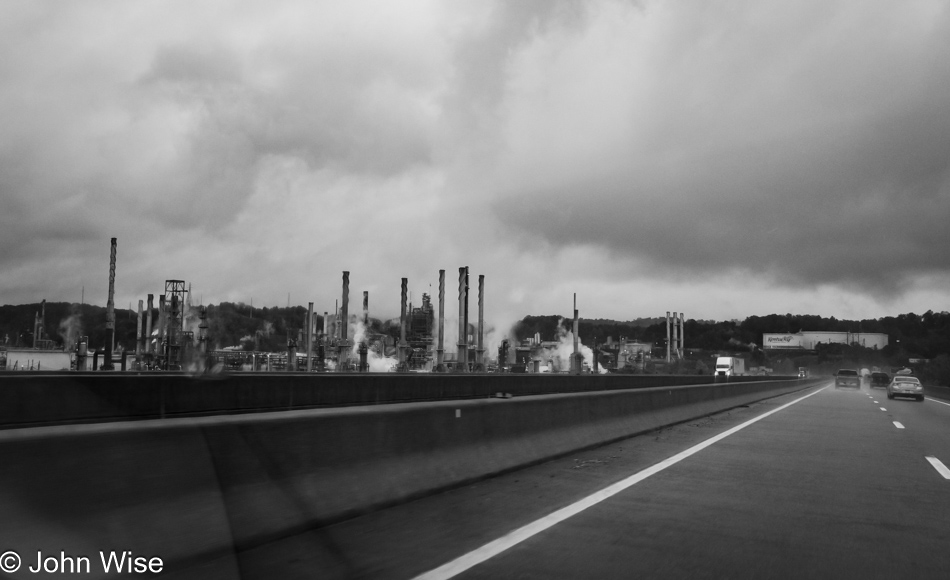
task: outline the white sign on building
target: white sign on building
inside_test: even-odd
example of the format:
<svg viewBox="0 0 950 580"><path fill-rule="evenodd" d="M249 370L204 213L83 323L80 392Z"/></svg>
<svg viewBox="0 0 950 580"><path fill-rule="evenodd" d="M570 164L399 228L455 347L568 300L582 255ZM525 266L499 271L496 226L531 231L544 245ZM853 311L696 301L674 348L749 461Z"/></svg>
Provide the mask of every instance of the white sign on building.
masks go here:
<svg viewBox="0 0 950 580"><path fill-rule="evenodd" d="M763 348L769 350L815 350L816 345L833 343L850 345L854 344L877 350L888 346L888 335L880 333L861 333L826 331L805 331L797 333L763 333Z"/></svg>
<svg viewBox="0 0 950 580"><path fill-rule="evenodd" d="M800 334L791 334L787 333L781 334L763 334L763 347L766 349L795 349L800 350L806 348L804 345L804 337Z"/></svg>

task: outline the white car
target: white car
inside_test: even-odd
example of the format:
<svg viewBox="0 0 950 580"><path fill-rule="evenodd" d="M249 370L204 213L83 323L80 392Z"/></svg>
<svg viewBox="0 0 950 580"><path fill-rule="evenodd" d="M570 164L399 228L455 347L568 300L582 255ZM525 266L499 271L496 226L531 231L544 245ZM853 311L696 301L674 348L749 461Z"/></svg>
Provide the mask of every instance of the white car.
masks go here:
<svg viewBox="0 0 950 580"><path fill-rule="evenodd" d="M897 396L901 396L912 397L919 401L924 401L923 387L918 378L905 375L897 375L892 380L887 387L887 395L889 399L893 399Z"/></svg>

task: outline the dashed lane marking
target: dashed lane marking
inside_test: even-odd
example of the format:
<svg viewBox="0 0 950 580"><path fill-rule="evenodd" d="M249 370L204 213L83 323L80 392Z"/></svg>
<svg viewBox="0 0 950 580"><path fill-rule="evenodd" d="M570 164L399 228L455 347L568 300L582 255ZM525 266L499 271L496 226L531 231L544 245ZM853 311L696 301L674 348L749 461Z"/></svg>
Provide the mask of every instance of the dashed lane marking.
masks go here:
<svg viewBox="0 0 950 580"><path fill-rule="evenodd" d="M881 412L882 411L886 411L886 408L882 407L880 407Z"/></svg>
<svg viewBox="0 0 950 580"><path fill-rule="evenodd" d="M950 471L940 460L935 457L931 456L925 456L925 457L937 471L938 473L946 479L950 479Z"/></svg>
<svg viewBox="0 0 950 580"><path fill-rule="evenodd" d="M439 567L416 577L416 580L447 580L491 558L589 508L662 471L739 431L757 422L821 392L829 387L824 387L734 427L635 474L594 493L587 497L513 531L502 537L486 544Z"/></svg>
<svg viewBox="0 0 950 580"><path fill-rule="evenodd" d="M894 421L893 423L897 429L904 429L905 427L900 422Z"/></svg>

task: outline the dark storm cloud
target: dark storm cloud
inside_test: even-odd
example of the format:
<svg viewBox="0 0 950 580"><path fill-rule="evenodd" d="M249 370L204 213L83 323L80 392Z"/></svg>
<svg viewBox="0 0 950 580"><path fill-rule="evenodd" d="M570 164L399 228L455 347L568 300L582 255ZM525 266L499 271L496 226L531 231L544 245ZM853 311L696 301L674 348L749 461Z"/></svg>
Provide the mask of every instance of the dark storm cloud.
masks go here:
<svg viewBox="0 0 950 580"><path fill-rule="evenodd" d="M946 3L839 0L694 2L605 0L450 3L425 1L267 2L100 1L73 3L40 0L0 5L0 230L3 301L90 294L103 297L109 237L119 237L120 290L132 301L167 278L193 280L207 299L281 303L307 293L330 308L339 291L338 270L351 270L395 314L398 279L425 280L441 267L487 264L495 312L509 318L558 310L579 289L608 316L636 295L637 316L656 314L675 296L682 309L717 304L706 316L742 316L751 302L777 293L804 304L831 299L864 313L895 305L893 283L875 281L878 271L915 273L907 304L931 306L948 278L945 259L931 247L946 245L948 130L949 30ZM832 283L806 295L789 285ZM733 267L753 276L728 276Z"/></svg>
<svg viewBox="0 0 950 580"><path fill-rule="evenodd" d="M612 143L610 130L602 132L607 143L570 142L570 135L537 135L526 158L540 177L496 201L496 215L514 228L531 231L557 245L594 244L620 257L633 256L649 261L657 273L684 271L706 274L741 269L790 285L835 284L873 293L893 294L906 288L909 275L950 273L950 257L943 251L950 238L950 72L947 59L936 56L950 52L948 12L945 6L931 19L898 18L879 8L857 18L863 29L846 20L856 14L831 11L827 19L799 13L795 17L813 21L795 38L779 20L762 23L775 28L779 43L754 36L729 37L739 20L723 20L722 14L712 15L708 23L687 25L690 35L670 34L683 44L660 59L669 68L640 70L620 65L614 80L597 78L621 96L606 107L574 110L575 125L616 123L618 136ZM556 116L573 114L556 103L544 111L557 127ZM555 75L568 58L546 64ZM630 21L631 35L643 33ZM578 84L589 79L578 69ZM752 61L735 58L745 52Z"/></svg>

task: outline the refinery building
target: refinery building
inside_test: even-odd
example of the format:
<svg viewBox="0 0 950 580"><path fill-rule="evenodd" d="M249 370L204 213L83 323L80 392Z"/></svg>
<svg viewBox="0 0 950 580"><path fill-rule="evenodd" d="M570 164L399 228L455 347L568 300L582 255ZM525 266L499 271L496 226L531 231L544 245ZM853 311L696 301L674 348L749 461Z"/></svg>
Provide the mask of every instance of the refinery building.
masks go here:
<svg viewBox="0 0 950 580"><path fill-rule="evenodd" d="M836 343L850 345L856 345L877 350L882 349L888 345L888 335L880 333L838 332L823 331L819 332L801 331L797 333L763 333L763 344L764 350L795 350L814 351L818 344Z"/></svg>

